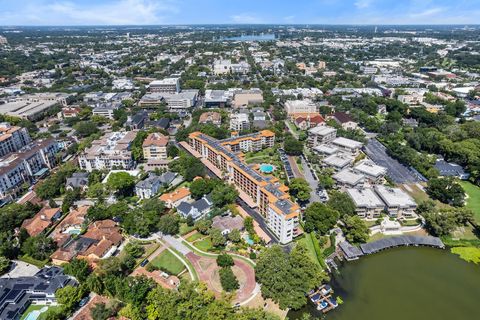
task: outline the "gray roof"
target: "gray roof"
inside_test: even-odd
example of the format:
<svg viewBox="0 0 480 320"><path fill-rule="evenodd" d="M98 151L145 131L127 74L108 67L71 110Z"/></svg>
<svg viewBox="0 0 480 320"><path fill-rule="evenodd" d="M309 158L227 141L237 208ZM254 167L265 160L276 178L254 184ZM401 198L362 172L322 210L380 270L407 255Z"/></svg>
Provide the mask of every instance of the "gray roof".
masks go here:
<svg viewBox="0 0 480 320"><path fill-rule="evenodd" d="M459 165L454 163L450 163L442 159L438 159L436 162L435 167L439 172L441 176L453 176L457 177L465 175L466 173L462 166Z"/></svg>
<svg viewBox="0 0 480 320"><path fill-rule="evenodd" d="M154 185L158 184L162 184L162 181L160 177L155 175L152 175L148 177L148 178L137 183L136 186L137 188L146 189L151 189Z"/></svg>
<svg viewBox="0 0 480 320"><path fill-rule="evenodd" d="M67 285L76 285L76 281L69 277L63 274L63 270L58 267L45 267L32 277L4 278L0 279L0 319L10 320L19 319L22 314L32 301L53 301L56 290Z"/></svg>
<svg viewBox="0 0 480 320"><path fill-rule="evenodd" d="M159 176L161 182L164 184L169 184L175 179L178 174L176 173L170 172L166 172Z"/></svg>
<svg viewBox="0 0 480 320"><path fill-rule="evenodd" d="M372 242L359 245L361 249L364 254L371 254L385 249L390 248L401 246L429 246L433 247L444 248L445 246L441 240L437 237L425 236L409 236L403 235L401 236L389 237Z"/></svg>
<svg viewBox="0 0 480 320"><path fill-rule="evenodd" d="M88 185L88 179L89 173L85 172L75 172L71 177L66 179L66 186L70 186L74 188L80 188L84 186Z"/></svg>

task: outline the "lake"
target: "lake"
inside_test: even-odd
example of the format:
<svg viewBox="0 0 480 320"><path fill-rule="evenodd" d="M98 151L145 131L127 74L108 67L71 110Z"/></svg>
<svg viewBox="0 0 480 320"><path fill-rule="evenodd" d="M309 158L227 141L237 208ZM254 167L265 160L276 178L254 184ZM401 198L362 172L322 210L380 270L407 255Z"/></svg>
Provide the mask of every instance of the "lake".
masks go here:
<svg viewBox="0 0 480 320"><path fill-rule="evenodd" d="M340 296L344 303L324 316L326 319L337 320L434 320L463 320L480 318L479 306L480 288L480 266L462 260L447 250L419 247L410 247L387 250L370 256L365 256L356 261L344 263L340 269L340 275L332 276L331 284L335 291L335 296ZM291 311L288 315L290 319L297 319L304 311L316 316L322 316L310 303L301 310L296 312Z"/></svg>
<svg viewBox="0 0 480 320"><path fill-rule="evenodd" d="M255 34L251 35L244 35L232 37L226 37L219 40L226 41L270 41L275 40L275 34L260 34L256 35Z"/></svg>

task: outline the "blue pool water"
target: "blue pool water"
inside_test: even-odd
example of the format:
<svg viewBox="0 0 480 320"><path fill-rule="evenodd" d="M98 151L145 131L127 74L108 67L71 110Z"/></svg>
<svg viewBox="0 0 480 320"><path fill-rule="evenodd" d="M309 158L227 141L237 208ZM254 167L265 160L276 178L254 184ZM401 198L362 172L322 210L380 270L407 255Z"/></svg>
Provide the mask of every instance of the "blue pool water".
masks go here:
<svg viewBox="0 0 480 320"><path fill-rule="evenodd" d="M268 164L263 164L261 165L260 166L260 171L264 173L272 173L274 171L274 167L272 165Z"/></svg>
<svg viewBox="0 0 480 320"><path fill-rule="evenodd" d="M244 237L244 238L246 242L250 245L253 245L254 243L254 241L250 238L248 234Z"/></svg>

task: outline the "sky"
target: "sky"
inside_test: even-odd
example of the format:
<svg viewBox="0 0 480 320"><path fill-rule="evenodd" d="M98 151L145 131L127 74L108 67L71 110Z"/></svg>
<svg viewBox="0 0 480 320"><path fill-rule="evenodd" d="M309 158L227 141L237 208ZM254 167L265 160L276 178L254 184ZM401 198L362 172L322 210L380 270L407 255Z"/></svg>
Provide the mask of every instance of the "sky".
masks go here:
<svg viewBox="0 0 480 320"><path fill-rule="evenodd" d="M107 0L0 0L0 25L113 25L212 24L371 24L375 25L386 24L480 24L480 0L119 0L115 1Z"/></svg>

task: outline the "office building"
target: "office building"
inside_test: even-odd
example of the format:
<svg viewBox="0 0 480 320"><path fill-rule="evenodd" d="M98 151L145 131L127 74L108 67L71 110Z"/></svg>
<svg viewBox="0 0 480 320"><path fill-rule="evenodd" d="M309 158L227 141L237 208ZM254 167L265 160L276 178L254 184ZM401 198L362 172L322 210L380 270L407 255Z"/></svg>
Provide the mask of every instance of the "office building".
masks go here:
<svg viewBox="0 0 480 320"><path fill-rule="evenodd" d="M31 94L19 96L16 96L7 100L2 104L0 102L0 114L17 117L33 121L37 120L45 116L46 113L56 107L61 106L67 106L67 100L70 96L69 94L59 93L39 93L35 94Z"/></svg>
<svg viewBox="0 0 480 320"><path fill-rule="evenodd" d="M163 93L171 93L171 94L180 92L180 79L178 78L166 78L162 80L157 80L150 82L149 86L149 90L150 92Z"/></svg>
<svg viewBox="0 0 480 320"><path fill-rule="evenodd" d="M308 114L311 113L317 113L318 108L317 107L317 106L313 101L309 100L289 100L285 102L285 109L288 115L296 113Z"/></svg>
<svg viewBox="0 0 480 320"><path fill-rule="evenodd" d="M123 105L119 102L111 102L107 103L102 103L96 106L92 111L93 115L101 116L111 120L114 119L114 111L120 109Z"/></svg>
<svg viewBox="0 0 480 320"><path fill-rule="evenodd" d="M288 187L280 183L277 178L270 176L264 176L244 163L242 159L234 152L241 151L247 151L248 144L240 145L241 139L255 141L264 148L273 145L275 137L272 132L265 130L245 137L234 137L224 140L217 140L199 132L189 134L189 144L187 150L196 156L200 157L203 163L218 176L225 179L236 187L242 199L252 208L256 208L266 222L268 227L278 238L281 243L288 243L292 241L297 232L298 219L300 210L299 206L291 201L288 192Z"/></svg>
<svg viewBox="0 0 480 320"><path fill-rule="evenodd" d="M135 129L134 131L124 132L114 132L104 135L101 139L93 141L91 147L82 152L79 156L79 164L81 169L90 172L93 170L131 169L134 165L132 154L130 150L131 144L136 136L137 132Z"/></svg>

